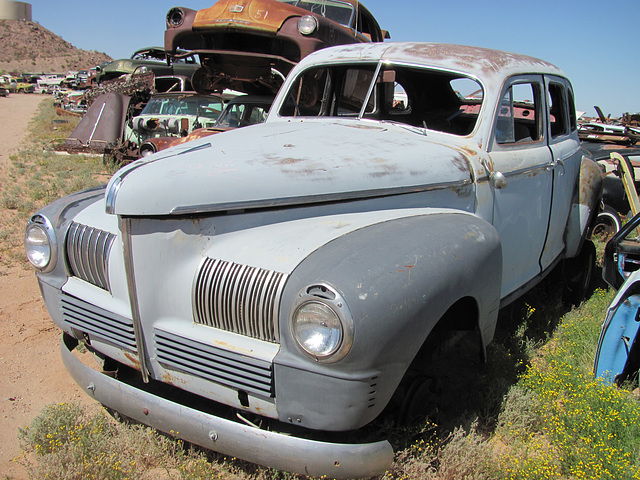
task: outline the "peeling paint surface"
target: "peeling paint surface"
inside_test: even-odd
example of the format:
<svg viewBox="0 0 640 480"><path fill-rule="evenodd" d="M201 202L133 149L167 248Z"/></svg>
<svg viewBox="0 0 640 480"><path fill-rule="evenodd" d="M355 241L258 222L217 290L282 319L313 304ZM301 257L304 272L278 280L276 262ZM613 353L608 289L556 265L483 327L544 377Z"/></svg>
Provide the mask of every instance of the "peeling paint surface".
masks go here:
<svg viewBox="0 0 640 480"><path fill-rule="evenodd" d="M275 122L242 129L189 143L193 153L180 154L181 150L167 149L159 160L150 155L144 167L127 171L117 196L117 214L158 215L171 214L176 208L205 205L211 212L233 203L267 202L273 199L289 199L328 196L351 198L370 192L392 188L422 188L443 184L454 186L471 182L472 177L470 163L463 153L395 125L380 129L374 121L306 119L287 122ZM355 121L372 128L351 128ZM210 144L207 148L198 149L197 146ZM176 190L175 185L189 186Z"/></svg>

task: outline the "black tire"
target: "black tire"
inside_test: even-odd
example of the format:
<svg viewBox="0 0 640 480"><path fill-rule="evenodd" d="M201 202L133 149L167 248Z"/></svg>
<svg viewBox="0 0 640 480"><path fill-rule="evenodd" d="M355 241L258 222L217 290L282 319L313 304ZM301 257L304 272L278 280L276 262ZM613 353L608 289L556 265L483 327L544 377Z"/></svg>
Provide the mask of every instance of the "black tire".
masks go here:
<svg viewBox="0 0 640 480"><path fill-rule="evenodd" d="M405 396L398 412L397 424L403 426L408 426L427 417L436 423L442 395L442 392L437 380L431 376L425 375L417 375L410 383L407 387Z"/></svg>
<svg viewBox="0 0 640 480"><path fill-rule="evenodd" d="M566 302L575 305L579 304L585 299L591 283L593 271L595 267L596 251L595 246L592 241L586 239L580 252L576 257L565 260L562 265L562 269L565 286L564 298Z"/></svg>
<svg viewBox="0 0 640 480"><path fill-rule="evenodd" d="M591 233L591 238L595 238L600 240L607 241L612 236L619 231L622 226L622 221L619 215L612 207L605 205L604 207L597 217Z"/></svg>

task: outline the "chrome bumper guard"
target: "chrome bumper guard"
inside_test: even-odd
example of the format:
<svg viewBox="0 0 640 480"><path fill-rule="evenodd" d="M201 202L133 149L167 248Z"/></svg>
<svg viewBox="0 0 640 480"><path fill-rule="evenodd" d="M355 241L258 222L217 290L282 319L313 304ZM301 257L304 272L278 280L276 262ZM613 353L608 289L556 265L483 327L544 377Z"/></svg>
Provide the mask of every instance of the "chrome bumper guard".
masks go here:
<svg viewBox="0 0 640 480"><path fill-rule="evenodd" d="M256 428L234 422L187 407L138 389L86 366L72 354L76 341L65 335L61 343L61 354L65 366L73 378L89 395L102 404L126 416L164 432L180 432L176 436L182 439L218 452L264 466L310 476L324 476L339 479L371 477L383 474L391 465L394 455L391 445L386 441L363 444L343 444L314 441Z"/></svg>

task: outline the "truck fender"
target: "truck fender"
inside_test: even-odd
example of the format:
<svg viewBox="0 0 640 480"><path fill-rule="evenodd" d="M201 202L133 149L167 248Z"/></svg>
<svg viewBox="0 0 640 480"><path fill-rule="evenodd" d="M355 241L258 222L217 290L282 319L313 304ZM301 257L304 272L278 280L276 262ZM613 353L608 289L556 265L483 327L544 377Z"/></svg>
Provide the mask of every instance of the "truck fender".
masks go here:
<svg viewBox="0 0 640 480"><path fill-rule="evenodd" d="M566 258L572 258L578 255L582 247L584 241L591 229L592 224L597 217L601 197L603 188L603 175L601 170L595 161L583 155L580 167L579 175L565 232Z"/></svg>
<svg viewBox="0 0 640 480"><path fill-rule="evenodd" d="M279 415L286 417L295 412L297 405L305 405L306 415L305 424L330 430L358 428L375 418L387 404L403 376L434 327L453 304L463 298L473 299L477 308L470 328L479 328L483 349L493 338L500 300L502 269L502 251L498 233L491 224L470 213L440 210L434 213L399 218L370 225L336 238L310 254L293 272L285 288L281 310L281 349L276 358L276 398L280 386L287 395L278 398ZM345 357L334 363L317 362L302 354L291 333L290 321L299 292L314 290L320 291L324 284L339 292L353 319L353 343ZM354 407L352 413L360 418L349 418L345 410L359 402L334 386L330 379L365 378L369 375L375 375L375 403L364 412ZM318 382L326 383L332 401L317 402ZM300 375L300 370L306 370L313 375ZM340 415L335 415L336 408L343 408Z"/></svg>

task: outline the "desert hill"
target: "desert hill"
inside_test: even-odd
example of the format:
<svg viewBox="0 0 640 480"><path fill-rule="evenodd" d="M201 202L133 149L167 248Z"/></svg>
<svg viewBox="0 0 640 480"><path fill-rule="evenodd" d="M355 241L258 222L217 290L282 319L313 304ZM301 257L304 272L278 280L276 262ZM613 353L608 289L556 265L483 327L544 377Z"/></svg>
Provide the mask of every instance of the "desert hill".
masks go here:
<svg viewBox="0 0 640 480"><path fill-rule="evenodd" d="M22 72L39 73L65 73L72 70L88 69L112 58L104 53L78 49L60 37L35 22L15 20L0 20L0 73L18 73Z"/></svg>

